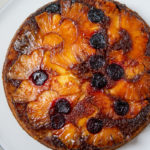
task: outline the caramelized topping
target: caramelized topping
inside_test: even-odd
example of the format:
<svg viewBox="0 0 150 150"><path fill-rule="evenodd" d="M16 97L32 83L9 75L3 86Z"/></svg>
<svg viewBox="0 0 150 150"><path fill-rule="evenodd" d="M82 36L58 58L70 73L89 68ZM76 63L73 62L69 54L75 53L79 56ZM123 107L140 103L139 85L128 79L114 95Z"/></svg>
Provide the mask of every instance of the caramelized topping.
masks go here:
<svg viewBox="0 0 150 150"><path fill-rule="evenodd" d="M93 55L95 56L91 56L90 59L90 65L91 69L97 70L105 65L105 58L103 56L99 55Z"/></svg>
<svg viewBox="0 0 150 150"><path fill-rule="evenodd" d="M59 3L54 3L50 4L50 5L46 7L45 11L49 13L60 13L61 10L60 5Z"/></svg>
<svg viewBox="0 0 150 150"><path fill-rule="evenodd" d="M34 36L30 33L32 32L27 31L29 32L27 32L23 34L15 41L14 46L14 50L21 53L22 54L26 54L30 52L32 50L30 49L33 44L34 40Z"/></svg>
<svg viewBox="0 0 150 150"><path fill-rule="evenodd" d="M124 6L109 0L90 0L88 5L84 4L89 0L61 0L52 3L43 8L28 18L13 41L8 53L4 70L4 83L6 77L6 91L10 96L9 103L13 102L20 117L28 128L34 131L35 138L45 140L50 147L53 145L56 149L114 149L128 138L124 132L129 131L128 135L132 134L133 130L135 133L141 125L145 123L150 105L150 56L150 38L149 29L142 20ZM83 142L90 144L84 148ZM21 107L20 103L27 106ZM120 98L114 101L113 98ZM136 124L136 129L133 125Z"/></svg>
<svg viewBox="0 0 150 150"><path fill-rule="evenodd" d="M118 42L114 44L113 49L117 50L121 50L121 48L124 52L128 52L132 47L132 42L131 38L129 34L126 30L122 29L121 29L119 33L120 33L121 38Z"/></svg>

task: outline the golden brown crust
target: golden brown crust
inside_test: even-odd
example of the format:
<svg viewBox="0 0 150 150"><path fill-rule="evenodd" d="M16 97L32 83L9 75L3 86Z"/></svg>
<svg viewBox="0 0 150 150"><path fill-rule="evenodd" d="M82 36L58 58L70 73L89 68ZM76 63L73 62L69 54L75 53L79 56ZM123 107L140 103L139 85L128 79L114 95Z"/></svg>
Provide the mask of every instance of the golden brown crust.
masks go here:
<svg viewBox="0 0 150 150"><path fill-rule="evenodd" d="M34 18L35 16L39 16L40 14L44 12L45 8L50 4L48 4L33 14L28 18L27 19L19 29L14 37L8 50L3 70L3 82L6 95L8 103L12 112L19 123L24 130L31 136L43 144L50 148L59 150L67 149L67 147L57 139L42 138L41 137L45 137L49 129L40 129L36 130L27 122L23 122L28 120L24 119L25 116L21 117L19 117L19 115L16 110L16 108L22 107L23 108L27 108L26 104L15 104L13 100L12 99L10 91L12 92L15 88L8 81L7 77L6 75L13 63L17 60L18 60L18 54L17 52L13 50L13 45L16 40L21 33L22 33L24 28L25 28L25 30L29 28L32 28L31 25L35 28L30 31L34 30L37 32L39 29ZM132 139L137 135L146 127L149 122L150 118L150 105L145 102L144 106L143 104L143 109L138 112L138 116L131 118L129 116L129 121L130 121L133 127L131 127L132 132L133 131L128 139L126 136L125 140L122 140L122 142L118 144L118 143L110 147L105 147L101 149L106 150L112 150L118 148ZM131 16L136 16L144 25L144 29L143 29L146 33L150 33L149 28L147 24L138 15L138 14L132 11L125 6L117 2L113 2L121 12L123 10L131 13ZM86 144L84 140L83 141L80 144L80 148L76 148L74 149L83 150L81 149L88 150L92 150L99 149L92 145L88 144ZM99 7L100 3L104 5L104 1L100 0L96 1L90 0L91 1L83 0L83 2L95 7ZM72 113L68 116L69 119L78 116L76 113L76 115ZM53 144L56 143L51 141L55 140L56 141L58 140L57 144L59 145L60 143L60 147L55 148L57 147ZM110 126L115 124L116 123L117 125L117 121L115 122L111 121L110 117L108 120L110 119ZM113 94L108 89L108 95ZM30 52L26 51L23 53L30 54ZM140 123L135 127L134 128L135 123ZM121 133L122 131L123 133L124 127L122 130L120 126ZM125 131L124 135L126 135L127 134L125 133L129 131ZM128 121L123 121L128 124ZM116 119L117 115L113 117ZM130 75L128 78L129 78L130 81ZM16 105L20 105L21 106L16 106ZM80 107L74 106L78 108ZM121 118L117 118L118 120ZM11 55L8 54L12 53L11 54ZM108 1L107 1L106 2L110 2Z"/></svg>

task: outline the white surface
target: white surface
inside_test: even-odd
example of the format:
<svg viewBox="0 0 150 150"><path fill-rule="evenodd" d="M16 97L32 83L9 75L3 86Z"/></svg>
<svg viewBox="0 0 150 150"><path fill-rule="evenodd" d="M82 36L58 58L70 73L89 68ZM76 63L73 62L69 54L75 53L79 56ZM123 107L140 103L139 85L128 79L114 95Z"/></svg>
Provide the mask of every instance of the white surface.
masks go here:
<svg viewBox="0 0 150 150"><path fill-rule="evenodd" d="M49 149L34 140L24 131L22 129L17 122L11 112L7 104L4 92L3 89L2 80L0 77L0 132L0 145L2 145L3 146L5 150L49 150ZM5 58L6 52L11 40L15 33L17 28L20 26L27 16L33 12L38 8L47 3L51 1L49 0L14 0L7 8L0 13L0 71L2 72L3 63ZM119 149L120 150L150 150L150 126L148 126L140 135L128 144ZM150 0L118 0L121 2L125 3L131 8L139 13L149 24L150 26L150 16L149 18L150 10Z"/></svg>
<svg viewBox="0 0 150 150"><path fill-rule="evenodd" d="M13 0L0 0L0 12L2 12L12 1Z"/></svg>

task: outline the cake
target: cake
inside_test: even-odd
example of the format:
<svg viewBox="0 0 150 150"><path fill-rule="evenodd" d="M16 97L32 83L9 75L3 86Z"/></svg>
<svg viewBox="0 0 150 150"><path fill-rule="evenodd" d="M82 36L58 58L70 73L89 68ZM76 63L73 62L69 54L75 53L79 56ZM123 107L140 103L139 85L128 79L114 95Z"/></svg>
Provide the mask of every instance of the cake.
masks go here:
<svg viewBox="0 0 150 150"><path fill-rule="evenodd" d="M3 69L3 83L8 103L13 114L20 125L29 135L51 149L58 150L113 150L123 145L128 142L141 132L148 124L150 120L150 28L142 18L135 12L131 10L124 5L112 0L62 0L52 2L44 6L28 17L18 30L11 42L8 50Z"/></svg>

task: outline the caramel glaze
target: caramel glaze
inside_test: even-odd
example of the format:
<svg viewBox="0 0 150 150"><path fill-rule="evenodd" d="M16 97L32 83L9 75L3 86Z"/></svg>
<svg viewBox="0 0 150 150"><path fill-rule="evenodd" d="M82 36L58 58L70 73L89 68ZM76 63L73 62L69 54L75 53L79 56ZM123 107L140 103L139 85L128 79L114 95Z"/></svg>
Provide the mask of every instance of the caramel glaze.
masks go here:
<svg viewBox="0 0 150 150"><path fill-rule="evenodd" d="M40 29L35 19L35 17L45 12L49 4L48 4L30 16L24 23L17 32L9 48L4 66L3 74L3 78L4 86L9 105L13 113L20 124L30 135L42 143L51 148L59 150L64 150L68 149L73 150L109 150L114 149L122 145L130 140L134 137L149 123L150 117L150 109L149 98L142 98L148 101L146 104L136 116L132 118L118 117L114 118L99 111L97 106L99 102L95 100L95 95L101 91L92 88L89 83L87 90L87 96L81 101L74 105L72 103L72 108L71 113L64 115L66 120L66 124L72 124L76 127L78 127L78 121L83 118L92 115L97 109L98 111L95 117L103 120L103 126L106 128L115 128L119 129L124 139L117 143L114 142L111 146L104 146L100 147L92 145L87 143L85 138L81 137L79 139L79 146L75 148L68 148L63 141L56 136L53 135L49 137L47 134L51 128L48 123L42 127L38 127L36 128L31 125L29 119L27 115L27 108L28 102L24 103L18 103L14 102L11 96L18 88L22 82L22 80L9 79L7 76L7 73L16 61L21 55L30 55L31 43L36 47L35 39ZM119 33L120 37L112 44L109 43L106 34L108 30L109 26L111 22L110 18L106 15L105 21L101 27L106 27L101 31L104 35L107 40L107 47L99 51L96 51L95 55L102 55L106 57L107 62L102 69L94 71L90 68L89 59L90 57L78 64L70 66L69 70L70 69L73 75L77 76L80 80L81 83L90 82L92 77L92 73L100 72L104 74L108 82L108 84L105 89L101 90L102 94L106 90L114 87L117 83L112 80L105 73L106 67L111 60L107 57L112 49L118 51L122 49L124 54L130 52L133 47L133 42L130 35L127 30L121 29ZM129 11L131 16L136 16L140 21L144 23L144 28L142 32L146 32L148 36L147 46L145 56L150 56L150 45L149 28L139 16L134 12L129 9L124 5L117 2L106 1L98 0L100 1L92 0L80 0L76 1L72 0L73 1L66 2L66 6L71 5L78 2L83 4L89 7L100 7L100 5L111 5L115 4L119 12L124 11ZM138 79L137 76L131 79L127 79L124 75L123 79L133 83L141 79L141 75L138 75ZM107 97L113 101L117 99L118 97L113 96L109 93L106 93ZM64 2L60 1L58 3L62 4ZM43 49L43 47L40 48Z"/></svg>

